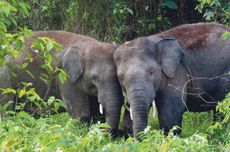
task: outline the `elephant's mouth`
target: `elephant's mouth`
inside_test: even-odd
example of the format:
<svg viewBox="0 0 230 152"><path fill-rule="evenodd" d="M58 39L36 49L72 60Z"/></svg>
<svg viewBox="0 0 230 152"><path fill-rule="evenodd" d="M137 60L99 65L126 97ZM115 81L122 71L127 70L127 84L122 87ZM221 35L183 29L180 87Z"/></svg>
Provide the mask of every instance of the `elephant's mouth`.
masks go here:
<svg viewBox="0 0 230 152"><path fill-rule="evenodd" d="M88 87L89 93L91 95L97 96L98 94L98 90L96 86L92 84Z"/></svg>

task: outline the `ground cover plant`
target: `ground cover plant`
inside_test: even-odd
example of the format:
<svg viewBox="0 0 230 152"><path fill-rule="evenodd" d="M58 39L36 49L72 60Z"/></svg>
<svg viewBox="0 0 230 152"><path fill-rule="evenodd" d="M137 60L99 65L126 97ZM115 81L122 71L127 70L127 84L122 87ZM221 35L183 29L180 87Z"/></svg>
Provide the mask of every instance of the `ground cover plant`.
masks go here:
<svg viewBox="0 0 230 152"><path fill-rule="evenodd" d="M70 118L67 113L52 115L37 119L24 112L19 112L13 117L5 117L0 119L0 151L51 151L86 151L84 152L93 151L103 151L107 152L120 151L118 152L129 151L143 152L150 151L202 151L230 151L230 144L229 105L229 101L224 104L224 106L220 105L224 113L228 113L223 122L219 122L219 121L212 125L212 121L209 113L197 114L187 113L184 117L183 131L181 137L174 136L171 134L167 137L164 136L158 128L153 125L142 133L142 142L138 141L131 137L126 140L123 138L112 140L107 132L104 131L104 128L109 127L105 124L95 124L89 125L81 123L77 120ZM157 122L153 118L150 122ZM226 101L230 99L226 98Z"/></svg>

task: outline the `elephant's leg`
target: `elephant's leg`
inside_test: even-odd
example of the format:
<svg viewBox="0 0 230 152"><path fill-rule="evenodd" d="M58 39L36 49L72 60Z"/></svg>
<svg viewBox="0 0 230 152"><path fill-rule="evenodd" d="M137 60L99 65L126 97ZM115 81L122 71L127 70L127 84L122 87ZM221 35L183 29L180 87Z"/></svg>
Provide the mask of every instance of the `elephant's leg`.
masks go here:
<svg viewBox="0 0 230 152"><path fill-rule="evenodd" d="M60 90L62 98L65 104L66 104L67 110L70 114L72 116L75 118L79 118L81 121L86 122L90 122L91 118L90 107L89 98L87 94L83 91L76 87L76 84L70 83L67 79L64 84L60 86Z"/></svg>
<svg viewBox="0 0 230 152"><path fill-rule="evenodd" d="M132 135L133 133L133 123L130 116L130 111L129 110L125 108L123 122L123 128L126 135Z"/></svg>
<svg viewBox="0 0 230 152"><path fill-rule="evenodd" d="M14 89L13 88L11 84L11 81L9 72L7 67L2 67L2 69L0 71L0 88L3 89L10 88ZM11 93L6 94L2 94L2 92L4 91L0 90L0 104L5 104L9 102L9 101L13 101L14 102L15 95ZM12 105L8 105L10 106L7 108L12 110L14 107L14 103L10 104Z"/></svg>
<svg viewBox="0 0 230 152"><path fill-rule="evenodd" d="M162 104L160 108L158 108L158 114L160 126L161 129L163 129L164 133L165 134L167 135L171 129L175 126L179 127L180 128L176 128L173 132L175 134L180 134L182 125L182 118L184 110L185 109L178 109L180 108L174 109L173 110L173 105L167 103L171 102L170 101L166 102L165 102L163 106Z"/></svg>
<svg viewBox="0 0 230 152"><path fill-rule="evenodd" d="M225 72L226 74L221 77L216 84L217 85L211 94L212 96L215 100L214 102L207 104L210 105L211 105L213 110L213 121L216 122L218 120L223 120L224 116L223 115L220 111L216 109L216 105L218 104L218 101L223 101L223 100L225 97L230 91L230 77L229 73L230 69L229 67ZM217 88L219 89L216 89Z"/></svg>
<svg viewBox="0 0 230 152"><path fill-rule="evenodd" d="M104 113L102 114L100 113L99 106L98 98L95 96L88 96L90 101L90 110L93 121L93 122L97 122L99 121L103 123L105 122L105 117Z"/></svg>
<svg viewBox="0 0 230 152"><path fill-rule="evenodd" d="M185 109L184 101L181 100L181 94L175 93L177 91L171 91L171 93L167 93L169 91L166 91L166 93L163 92L162 91L156 101L156 106L157 106L160 128L163 129L164 133L165 134L167 135L171 129L175 126L177 126L180 128L176 128L173 132L175 134L180 134L182 125L182 117L184 112L186 108Z"/></svg>

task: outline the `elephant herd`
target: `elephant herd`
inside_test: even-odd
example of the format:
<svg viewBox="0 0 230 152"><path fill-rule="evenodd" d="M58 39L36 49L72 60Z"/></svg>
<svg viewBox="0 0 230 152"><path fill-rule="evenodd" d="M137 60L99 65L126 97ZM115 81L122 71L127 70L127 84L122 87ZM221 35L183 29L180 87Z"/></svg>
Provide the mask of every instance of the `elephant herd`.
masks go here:
<svg viewBox="0 0 230 152"><path fill-rule="evenodd" d="M215 109L217 102L223 99L226 93L230 91L230 76L228 73L230 70L230 38L226 40L221 39L222 34L227 31L229 32L230 28L216 23L197 23L182 25L161 33L150 36L138 38L120 45L116 45L104 42L100 42L93 38L63 31L44 31L34 32L29 38L25 40L25 47L17 58L7 56L7 61L11 63L11 67L6 65L1 68L0 73L0 88L8 88L19 89L18 82L31 82L37 92L41 96L54 96L63 100L70 115L84 122L92 120L96 120L101 116L111 127L111 133L115 135L119 132L119 125L122 105L127 104L130 108L125 108L124 123L124 131L133 133L135 138L138 138L138 133L144 130L148 124L149 109L156 106L158 113L160 127L166 135L174 126L180 126L173 132L178 135L181 131L182 119L183 113L187 111L194 112L201 112ZM38 77L31 78L27 72L20 71L16 65L26 63L26 54L37 54L30 47L32 41L38 37L49 37L63 46L62 52L54 51L54 56L61 62L53 63L65 70L68 75L67 79L63 84L56 80L52 80L51 87L47 93L47 87L39 77L40 74L45 72L41 65L45 62L40 58L34 58L27 67L26 69ZM4 104L10 101L15 101L15 96L11 94L2 94L0 97L0 104ZM127 94L128 100L124 103L123 91ZM18 74L17 77L10 76L12 71Z"/></svg>

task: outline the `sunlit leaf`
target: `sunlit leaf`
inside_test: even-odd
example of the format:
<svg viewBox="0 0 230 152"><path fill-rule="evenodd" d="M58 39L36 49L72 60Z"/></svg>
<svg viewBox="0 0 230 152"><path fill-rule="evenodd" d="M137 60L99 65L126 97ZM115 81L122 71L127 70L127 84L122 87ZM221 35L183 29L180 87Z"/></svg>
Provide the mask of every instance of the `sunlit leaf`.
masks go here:
<svg viewBox="0 0 230 152"><path fill-rule="evenodd" d="M16 90L15 90L11 88L7 88L3 89L5 88L0 88L0 89L2 92L2 94L10 94L8 93L16 94Z"/></svg>
<svg viewBox="0 0 230 152"><path fill-rule="evenodd" d="M8 7L3 7L1 8L5 15L8 17L10 13L10 8Z"/></svg>
<svg viewBox="0 0 230 152"><path fill-rule="evenodd" d="M134 14L132 10L130 8L126 8L126 9L132 16Z"/></svg>
<svg viewBox="0 0 230 152"><path fill-rule="evenodd" d="M12 101L8 101L7 103L3 105L2 109L5 111L6 110L15 103Z"/></svg>
<svg viewBox="0 0 230 152"><path fill-rule="evenodd" d="M34 74L28 70L26 70L26 72L33 80L35 78Z"/></svg>
<svg viewBox="0 0 230 152"><path fill-rule="evenodd" d="M223 33L221 37L222 40L224 41L228 39L229 37L230 39L230 31L227 31Z"/></svg>
<svg viewBox="0 0 230 152"><path fill-rule="evenodd" d="M52 44L49 40L46 44L47 51L50 51L53 47L53 42Z"/></svg>
<svg viewBox="0 0 230 152"><path fill-rule="evenodd" d="M56 97L53 96L49 97L47 104L48 102L48 105L50 105L54 102L55 98Z"/></svg>
<svg viewBox="0 0 230 152"><path fill-rule="evenodd" d="M62 85L67 78L69 76L67 74L64 70L60 69L59 70L58 77L60 82L61 82Z"/></svg>
<svg viewBox="0 0 230 152"><path fill-rule="evenodd" d="M23 89L21 90L20 90L18 94L19 98L20 98L26 95L28 93Z"/></svg>

